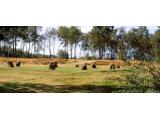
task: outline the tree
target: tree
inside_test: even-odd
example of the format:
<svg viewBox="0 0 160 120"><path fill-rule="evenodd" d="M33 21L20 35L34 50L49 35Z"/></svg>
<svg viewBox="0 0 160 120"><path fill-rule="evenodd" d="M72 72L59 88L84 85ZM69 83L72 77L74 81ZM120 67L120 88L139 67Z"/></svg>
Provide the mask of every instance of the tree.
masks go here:
<svg viewBox="0 0 160 120"><path fill-rule="evenodd" d="M20 39L24 39L26 37L25 30L29 27L25 26L5 26L0 28L1 29L1 33L2 33L5 39L4 38L4 42L3 51L6 51L6 47L8 50L8 54L9 56L9 52L10 50L9 51L11 43L12 45L12 56L16 57L17 55L17 43Z"/></svg>
<svg viewBox="0 0 160 120"><path fill-rule="evenodd" d="M4 47L2 49L3 43L5 40L5 35L6 37L5 31L5 27L0 27L0 53L1 57L4 53L2 52L4 51L3 49ZM5 45L4 44L4 46L5 46Z"/></svg>
<svg viewBox="0 0 160 120"><path fill-rule="evenodd" d="M118 48L117 46L118 51L117 49L118 54L118 58L122 60L125 60L126 58L127 52L126 48L127 50L126 41L126 32L124 27L120 27L118 31L117 37L118 43Z"/></svg>
<svg viewBox="0 0 160 120"><path fill-rule="evenodd" d="M65 48L65 53L67 53L68 53L68 49L69 39L69 33L68 35L69 31L69 28L64 26L62 26L58 28L58 36L61 42L61 44L63 44ZM67 54L66 55L65 59L66 58L68 58Z"/></svg>
<svg viewBox="0 0 160 120"><path fill-rule="evenodd" d="M146 26L141 26L138 28L134 28L130 31L128 32L127 37L127 42L131 49L132 47L134 50L134 55L136 59L141 59L141 57L139 58L136 57L141 56L146 56L147 54L151 54L151 48L150 39L150 35ZM138 54L140 55L135 55Z"/></svg>
<svg viewBox="0 0 160 120"><path fill-rule="evenodd" d="M31 57L31 53L34 54L36 50L36 46L40 41L39 42L40 37L41 37L39 33L40 32L40 28L42 27L36 26L29 26L27 30L26 31L27 36L24 40L23 38L22 44L23 48L24 51L24 46L26 46L26 49L27 57Z"/></svg>
<svg viewBox="0 0 160 120"><path fill-rule="evenodd" d="M11 28L10 26L9 35L9 39L10 37L13 41L12 40L13 48L13 56L16 57L17 45L17 41L18 43L19 39L23 39L26 38L26 34L25 30L29 28L26 26L12 26Z"/></svg>
<svg viewBox="0 0 160 120"><path fill-rule="evenodd" d="M59 50L58 51L57 56L60 58L66 58L67 57L68 59L69 55L68 52L67 54L65 50L61 49Z"/></svg>
<svg viewBox="0 0 160 120"><path fill-rule="evenodd" d="M152 48L153 53L153 57L158 58L159 60L160 56L160 48L159 50L160 42L160 28L159 26L157 31L156 31L154 35L152 35L151 39L151 43L153 47L152 46L153 50Z"/></svg>
<svg viewBox="0 0 160 120"><path fill-rule="evenodd" d="M92 44L90 39L89 38L89 33L84 33L82 34L81 43L81 50L85 52L85 56L88 56L86 55L90 53L89 52L91 49Z"/></svg>
<svg viewBox="0 0 160 120"><path fill-rule="evenodd" d="M107 48L110 47L112 49L114 41L112 38L112 35L114 28L114 26L94 26L91 31L90 34L90 39L92 40L93 46L94 49L98 50L99 55L99 59L102 59L104 55ZM112 42L111 40L112 39Z"/></svg>
<svg viewBox="0 0 160 120"><path fill-rule="evenodd" d="M74 26L71 26L69 29L69 34L68 32L69 36L69 41L71 48L71 58L72 60L72 55L73 43L74 45L74 57L76 60L76 54L77 44L79 43L81 35L81 30Z"/></svg>
<svg viewBox="0 0 160 120"><path fill-rule="evenodd" d="M3 34L1 32L0 37L0 55L4 54L3 53L2 50L2 43L4 40L5 39Z"/></svg>
<svg viewBox="0 0 160 120"><path fill-rule="evenodd" d="M50 57L51 58L52 57L52 53L51 46L53 46L53 56L54 54L54 49L55 41L57 34L57 32L55 28L47 28L45 34L46 39L48 39L48 46Z"/></svg>

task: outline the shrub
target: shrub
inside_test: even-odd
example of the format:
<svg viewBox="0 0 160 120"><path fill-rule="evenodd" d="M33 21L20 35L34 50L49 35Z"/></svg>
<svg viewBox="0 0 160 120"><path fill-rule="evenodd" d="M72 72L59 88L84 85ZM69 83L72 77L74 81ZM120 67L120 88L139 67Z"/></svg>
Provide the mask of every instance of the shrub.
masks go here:
<svg viewBox="0 0 160 120"><path fill-rule="evenodd" d="M126 82L127 88L126 86L125 92L160 92L160 70L156 67L152 65L148 65L146 69L142 70L138 75L138 73L134 73L130 75L129 74L126 78ZM143 72L143 76L142 74Z"/></svg>
<svg viewBox="0 0 160 120"><path fill-rule="evenodd" d="M68 59L69 58L69 54L65 51L61 49L59 50L58 51L57 56L60 58L64 58Z"/></svg>

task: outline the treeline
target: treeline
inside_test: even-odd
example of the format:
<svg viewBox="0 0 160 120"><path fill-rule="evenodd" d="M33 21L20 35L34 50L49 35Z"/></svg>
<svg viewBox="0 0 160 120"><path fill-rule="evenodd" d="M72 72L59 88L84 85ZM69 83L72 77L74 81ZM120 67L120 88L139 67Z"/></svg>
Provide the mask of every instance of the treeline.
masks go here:
<svg viewBox="0 0 160 120"><path fill-rule="evenodd" d="M71 27L61 26L56 29L53 27L46 28L43 32L43 27L39 26L0 26L0 56L11 57L54 57L59 56L57 57L72 58L77 58L77 49L78 47L85 57L92 59L118 59L125 60L129 59L148 60L159 60L160 56L160 27L158 27L154 34L149 33L149 31L146 26L141 26L133 28L127 32L124 27L116 28L113 26L94 26L89 33L82 33L80 27L72 26ZM59 50L57 55L55 51L56 41L57 40L64 46L63 50ZM49 50L49 55L45 53Z"/></svg>

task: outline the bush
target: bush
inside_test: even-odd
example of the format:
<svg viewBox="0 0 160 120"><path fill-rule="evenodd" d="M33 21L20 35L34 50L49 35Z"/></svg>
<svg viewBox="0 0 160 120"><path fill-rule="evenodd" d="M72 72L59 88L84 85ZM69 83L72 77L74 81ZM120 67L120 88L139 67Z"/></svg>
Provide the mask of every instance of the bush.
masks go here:
<svg viewBox="0 0 160 120"><path fill-rule="evenodd" d="M61 50L58 50L57 56L60 58L64 58L68 59L69 58L69 54L65 51L63 49L59 49Z"/></svg>
<svg viewBox="0 0 160 120"><path fill-rule="evenodd" d="M127 87L126 91L129 92L141 92L139 93L143 92L145 92L150 88L149 85L150 87L149 80L149 79L145 77L142 77L142 78L136 75L136 74L132 74L128 76L127 77L127 82L126 80L127 86Z"/></svg>
<svg viewBox="0 0 160 120"><path fill-rule="evenodd" d="M134 57L136 60L150 61L152 61L152 59L153 59L151 55L145 53L139 52L135 52Z"/></svg>
<svg viewBox="0 0 160 120"><path fill-rule="evenodd" d="M135 73L132 74L126 77L126 82L127 88L126 86L125 92L160 92L160 70L154 66L153 65L149 65L148 67L147 65L147 69L141 71L139 74ZM141 75L143 72L143 76Z"/></svg>

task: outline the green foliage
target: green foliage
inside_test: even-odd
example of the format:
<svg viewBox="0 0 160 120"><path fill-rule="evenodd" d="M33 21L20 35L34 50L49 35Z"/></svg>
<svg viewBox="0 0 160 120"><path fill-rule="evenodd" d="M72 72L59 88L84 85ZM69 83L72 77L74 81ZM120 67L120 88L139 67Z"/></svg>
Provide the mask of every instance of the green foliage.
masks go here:
<svg viewBox="0 0 160 120"><path fill-rule="evenodd" d="M117 46L115 45L117 45L115 40L111 38L113 38L113 35L117 34L116 33L116 31L114 31L114 26L94 26L89 34L91 40L92 40L91 44L92 42L92 46L93 48L92 49L98 50L99 54L99 59L102 59L104 55L106 48L110 46L112 50Z"/></svg>
<svg viewBox="0 0 160 120"><path fill-rule="evenodd" d="M142 61L148 60L147 56L142 52L135 52L134 57L134 58L138 60L144 60Z"/></svg>
<svg viewBox="0 0 160 120"><path fill-rule="evenodd" d="M126 41L126 37L127 35L124 27L121 27L119 30L119 31L116 37L118 38L116 38L118 41L117 50L118 58L122 60L125 60L126 59L127 51Z"/></svg>
<svg viewBox="0 0 160 120"><path fill-rule="evenodd" d="M47 28L44 34L45 38L44 40L46 40L44 41L44 44L46 41L48 44L47 44L47 47L49 51L49 54L51 59L53 56L56 56L54 54L55 53L55 50L54 49L56 49L54 48L55 47L55 40L56 40L56 36L57 36L57 30L55 28L50 28L50 27ZM53 51L51 50L51 46L53 46ZM45 46L44 46L45 47ZM45 49L45 48L44 49Z"/></svg>
<svg viewBox="0 0 160 120"><path fill-rule="evenodd" d="M154 33L156 34L152 35L151 39L151 43L153 47L152 52L153 50L153 55L155 58L159 58L160 54L160 48L159 50L160 42L160 30L159 29Z"/></svg>
<svg viewBox="0 0 160 120"><path fill-rule="evenodd" d="M151 55L152 46L150 40L150 35L146 26L141 26L138 28L134 28L127 33L126 41L127 43L129 48L133 48L136 52L136 57L137 55L136 59L145 59L143 58L145 54Z"/></svg>
<svg viewBox="0 0 160 120"><path fill-rule="evenodd" d="M76 51L77 47L76 49L78 43L79 43L81 35L81 30L77 28L79 27L74 26L68 27L67 27L61 26L63 27L59 27L58 31L58 35L62 44L64 45L66 53L67 51L68 53L68 47L70 44L70 48L71 52L70 50L71 58L72 58L73 43L75 45L74 52L74 58L76 58Z"/></svg>
<svg viewBox="0 0 160 120"><path fill-rule="evenodd" d="M75 47L74 48L74 58L76 58L76 51L77 47L76 49L78 43L79 43L81 35L81 30L74 26L71 26L69 29L69 34L68 32L69 36L69 41L71 48L71 59L72 57L72 51L73 47L72 49L73 45L73 43Z"/></svg>
<svg viewBox="0 0 160 120"><path fill-rule="evenodd" d="M126 79L127 86L125 90L125 92L160 92L160 70L154 66L152 65L151 65L146 68L148 69L144 69L139 73L134 73L130 75L127 76ZM143 76L142 74L143 72Z"/></svg>
<svg viewBox="0 0 160 120"><path fill-rule="evenodd" d="M147 92L147 91L149 88L148 84L149 84L148 80L149 81L146 77L140 77L135 74L132 74L126 77L127 82L126 80L127 85L127 89L126 92Z"/></svg>

